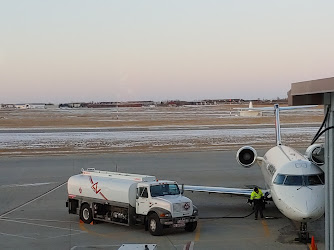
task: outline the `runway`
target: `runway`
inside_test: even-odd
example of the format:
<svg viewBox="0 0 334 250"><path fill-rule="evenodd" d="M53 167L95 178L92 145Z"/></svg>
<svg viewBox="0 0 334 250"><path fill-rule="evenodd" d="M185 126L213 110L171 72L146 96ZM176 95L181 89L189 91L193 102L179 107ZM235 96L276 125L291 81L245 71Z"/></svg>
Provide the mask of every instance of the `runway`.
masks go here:
<svg viewBox="0 0 334 250"><path fill-rule="evenodd" d="M235 162L235 151L210 151L204 152L101 154L81 155L25 157L1 157L0 162L0 249L118 249L122 244L131 243L143 243L157 244L159 249L293 249L305 249L306 245L294 242L298 229L296 225L281 214L272 203L264 210L265 216L275 218L255 221L253 215L247 216L252 212L244 197L233 197L225 195L186 192L185 195L192 199L194 203L199 209L201 219L195 232L189 233L181 229L166 230L164 236L158 237L151 236L142 226L129 227L105 223L93 225L80 224L78 215L69 215L65 206L67 195L66 182L69 177L80 172L81 168L93 167L104 170L154 175L159 179L168 179L175 180L182 184L234 187L249 187L254 185L263 186L264 184L260 170L257 166L247 169L241 167ZM310 233L315 236L319 249L324 248L324 219L309 224ZM227 217L246 217L244 218L225 218ZM226 217L219 219L215 217Z"/></svg>

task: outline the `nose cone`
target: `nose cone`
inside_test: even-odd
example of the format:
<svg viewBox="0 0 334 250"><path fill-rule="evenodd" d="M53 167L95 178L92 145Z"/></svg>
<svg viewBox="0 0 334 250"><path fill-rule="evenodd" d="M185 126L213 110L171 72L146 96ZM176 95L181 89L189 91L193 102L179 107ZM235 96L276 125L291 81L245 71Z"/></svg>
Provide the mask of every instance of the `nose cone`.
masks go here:
<svg viewBox="0 0 334 250"><path fill-rule="evenodd" d="M300 203L296 204L295 211L295 220L303 222L307 222L311 221L316 220L322 216L324 212L324 201L321 203L319 199L315 199L311 197L306 199L304 200L306 201L301 201Z"/></svg>
<svg viewBox="0 0 334 250"><path fill-rule="evenodd" d="M316 220L320 218L324 213L325 197L323 184L318 186L314 186L306 187L307 186L299 187L292 187L282 186L278 188L280 189L277 193L278 203L278 207L283 214L287 217L295 221L304 222L308 222Z"/></svg>

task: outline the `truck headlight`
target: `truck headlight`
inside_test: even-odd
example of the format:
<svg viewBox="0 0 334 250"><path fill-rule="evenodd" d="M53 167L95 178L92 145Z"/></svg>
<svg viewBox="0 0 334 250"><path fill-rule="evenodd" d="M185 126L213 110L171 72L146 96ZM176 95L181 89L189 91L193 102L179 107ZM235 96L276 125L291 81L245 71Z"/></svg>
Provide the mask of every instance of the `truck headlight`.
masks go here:
<svg viewBox="0 0 334 250"><path fill-rule="evenodd" d="M162 218L171 218L171 213L161 213L160 216Z"/></svg>
<svg viewBox="0 0 334 250"><path fill-rule="evenodd" d="M198 210L196 206L193 206L193 216L197 216L198 214Z"/></svg>

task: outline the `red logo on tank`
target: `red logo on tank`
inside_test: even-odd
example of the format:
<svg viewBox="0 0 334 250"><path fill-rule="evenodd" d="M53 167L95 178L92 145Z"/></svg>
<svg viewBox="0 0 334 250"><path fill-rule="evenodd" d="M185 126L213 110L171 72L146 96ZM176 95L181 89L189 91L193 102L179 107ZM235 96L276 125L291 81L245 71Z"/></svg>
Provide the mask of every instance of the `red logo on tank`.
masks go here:
<svg viewBox="0 0 334 250"><path fill-rule="evenodd" d="M91 188L94 190L97 195L101 190L100 188L99 190L97 184L98 186L98 182L97 182L93 184Z"/></svg>
<svg viewBox="0 0 334 250"><path fill-rule="evenodd" d="M89 176L91 184L92 184L91 188L93 189L96 194L100 194L105 200L108 200L102 193L101 191L100 193L101 189L98 189L98 182L94 183L91 176Z"/></svg>

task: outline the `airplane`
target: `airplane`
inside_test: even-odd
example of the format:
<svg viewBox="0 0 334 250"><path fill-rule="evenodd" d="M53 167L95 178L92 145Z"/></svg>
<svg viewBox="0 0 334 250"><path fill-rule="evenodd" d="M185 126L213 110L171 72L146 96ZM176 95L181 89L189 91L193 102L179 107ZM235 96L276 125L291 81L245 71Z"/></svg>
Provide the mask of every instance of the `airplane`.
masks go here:
<svg viewBox="0 0 334 250"><path fill-rule="evenodd" d="M239 114L237 115L244 117L251 117L262 116L262 113L263 109L254 109L253 107L253 103L251 100L249 103L249 107L247 108L233 108L239 112Z"/></svg>
<svg viewBox="0 0 334 250"><path fill-rule="evenodd" d="M283 145L281 141L281 131L279 114L281 110L289 110L299 108L315 107L313 106L280 107L276 103L273 108L251 108L258 110L273 110L275 113L276 146L268 150L263 157L259 157L255 149L250 146L243 146L237 151L236 158L237 162L243 167L248 168L252 166L256 163L260 166L265 182L265 186L266 190L263 190L265 200L272 200L281 213L291 220L300 222L300 230L298 234L298 240L305 243L309 242L309 234L307 230L307 223L318 219L323 216L325 208L325 196L324 173L320 166L324 164L323 154L324 148L322 144L315 144L308 147L305 155L290 147ZM232 188L200 186L184 185L184 191L192 191L227 194L234 195L250 196L253 189Z"/></svg>

